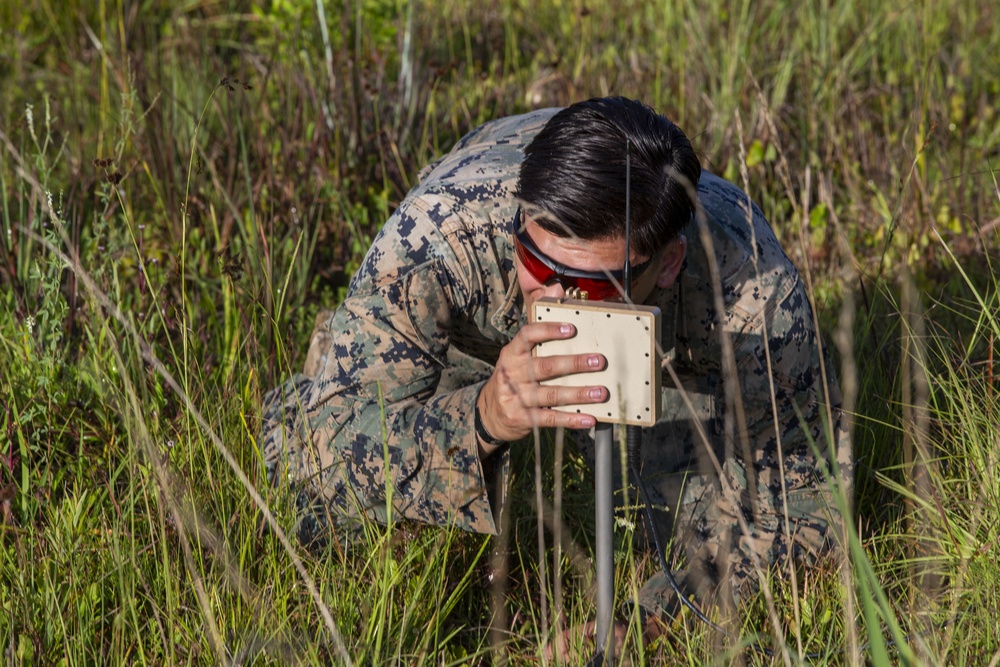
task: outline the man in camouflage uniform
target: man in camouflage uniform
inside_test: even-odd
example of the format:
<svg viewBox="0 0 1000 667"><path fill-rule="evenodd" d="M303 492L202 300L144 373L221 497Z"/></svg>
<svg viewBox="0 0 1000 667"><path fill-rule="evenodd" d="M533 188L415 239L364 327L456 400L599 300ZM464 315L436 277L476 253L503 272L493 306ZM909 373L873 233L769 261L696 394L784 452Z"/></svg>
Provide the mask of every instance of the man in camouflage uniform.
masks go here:
<svg viewBox="0 0 1000 667"><path fill-rule="evenodd" d="M758 572L788 557L826 552L836 538L839 520L828 482L833 459L849 472L850 447L837 422L839 393L830 368L825 368L804 286L759 209L737 187L701 170L687 140L675 125L639 103L611 97L489 122L465 136L450 153L421 172L420 179L382 229L351 282L346 300L315 330L303 373L267 396L261 442L271 483L291 483L302 492L302 538L331 534L343 542L352 542L366 518L384 522L392 516L495 535L509 468L509 447L538 426L579 429L587 452L593 417L550 409L554 406L607 400L604 387L542 389L539 380L602 369L606 361L600 354L533 359L535 343L573 336L572 327L526 322L531 303L541 296L561 297L578 276L622 269L626 142L631 144L632 263L640 269L632 290L636 301L659 306L663 314L663 414L656 426L643 432L643 476L662 510L660 523L685 548L691 574L741 593ZM653 578L639 595L644 611L655 616L671 611L675 602L662 575Z"/></svg>

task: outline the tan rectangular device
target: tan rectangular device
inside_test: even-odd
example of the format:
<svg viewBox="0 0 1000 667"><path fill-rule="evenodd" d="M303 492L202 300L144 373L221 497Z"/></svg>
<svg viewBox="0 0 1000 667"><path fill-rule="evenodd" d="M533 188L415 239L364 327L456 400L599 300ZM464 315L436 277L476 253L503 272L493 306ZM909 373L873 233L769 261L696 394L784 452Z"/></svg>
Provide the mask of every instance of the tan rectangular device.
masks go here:
<svg viewBox="0 0 1000 667"><path fill-rule="evenodd" d="M569 375L546 381L541 384L578 387L596 385L605 386L609 391L609 400L604 403L561 406L554 409L593 415L600 422L644 426L652 426L661 414L660 395L661 383L660 360L656 348L661 332L661 315L658 307L572 300L558 300L547 297L533 303L532 322L568 322L575 326L577 333L573 338L550 341L536 345L533 352L536 357L588 353L603 353L608 363L604 371Z"/></svg>

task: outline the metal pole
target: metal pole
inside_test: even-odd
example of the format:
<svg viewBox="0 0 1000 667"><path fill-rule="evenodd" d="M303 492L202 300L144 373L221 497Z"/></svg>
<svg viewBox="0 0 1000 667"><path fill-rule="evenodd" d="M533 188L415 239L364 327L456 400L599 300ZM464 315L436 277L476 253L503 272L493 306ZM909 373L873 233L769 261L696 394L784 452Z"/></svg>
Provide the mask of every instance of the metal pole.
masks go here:
<svg viewBox="0 0 1000 667"><path fill-rule="evenodd" d="M597 592L596 644L597 654L590 664L612 665L615 653L615 637L613 629L614 584L613 535L613 425L609 423L597 423L595 437L595 525ZM626 185L625 238L623 278L623 292L626 302L631 303L630 216L631 142L626 139Z"/></svg>
<svg viewBox="0 0 1000 667"><path fill-rule="evenodd" d="M597 597L596 638L598 653L604 653L604 664L611 665L615 653L613 625L614 585L613 540L613 478L612 474L613 452L613 424L598 423L596 427L595 446L595 490L596 508L595 512Z"/></svg>

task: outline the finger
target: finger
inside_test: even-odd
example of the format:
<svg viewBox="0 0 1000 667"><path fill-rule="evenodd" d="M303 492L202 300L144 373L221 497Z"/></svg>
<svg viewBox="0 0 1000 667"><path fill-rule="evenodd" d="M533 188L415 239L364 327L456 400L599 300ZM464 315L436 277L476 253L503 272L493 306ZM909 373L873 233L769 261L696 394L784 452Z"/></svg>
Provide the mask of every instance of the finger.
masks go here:
<svg viewBox="0 0 1000 667"><path fill-rule="evenodd" d="M526 367L530 375L529 379L538 382L581 373L596 372L602 370L606 367L606 359L603 355L595 353L587 353L571 355L556 355L544 357L535 357L530 364Z"/></svg>
<svg viewBox="0 0 1000 667"><path fill-rule="evenodd" d="M570 338L576 334L576 330L573 324L553 322L536 322L527 324L520 329L512 341L522 348L529 350L539 343L554 340Z"/></svg>
<svg viewBox="0 0 1000 667"><path fill-rule="evenodd" d="M544 408L535 408L530 411L531 426L541 428L556 428L560 427L577 430L593 428L596 424L596 420L592 415L570 412L566 412Z"/></svg>
<svg viewBox="0 0 1000 667"><path fill-rule="evenodd" d="M601 403L608 399L609 393L605 387L600 386L578 387L567 387L555 386L539 386L535 393L533 404L537 407L546 408L571 405Z"/></svg>

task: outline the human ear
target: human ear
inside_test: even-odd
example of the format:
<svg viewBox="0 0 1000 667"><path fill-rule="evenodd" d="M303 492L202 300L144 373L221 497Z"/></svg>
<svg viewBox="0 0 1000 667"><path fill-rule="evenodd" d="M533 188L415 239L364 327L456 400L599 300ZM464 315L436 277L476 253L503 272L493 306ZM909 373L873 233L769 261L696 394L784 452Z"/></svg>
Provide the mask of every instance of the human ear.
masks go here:
<svg viewBox="0 0 1000 667"><path fill-rule="evenodd" d="M660 288L667 288L673 285L683 265L686 254L686 250L687 244L685 235L681 234L667 245L664 249L656 284Z"/></svg>

